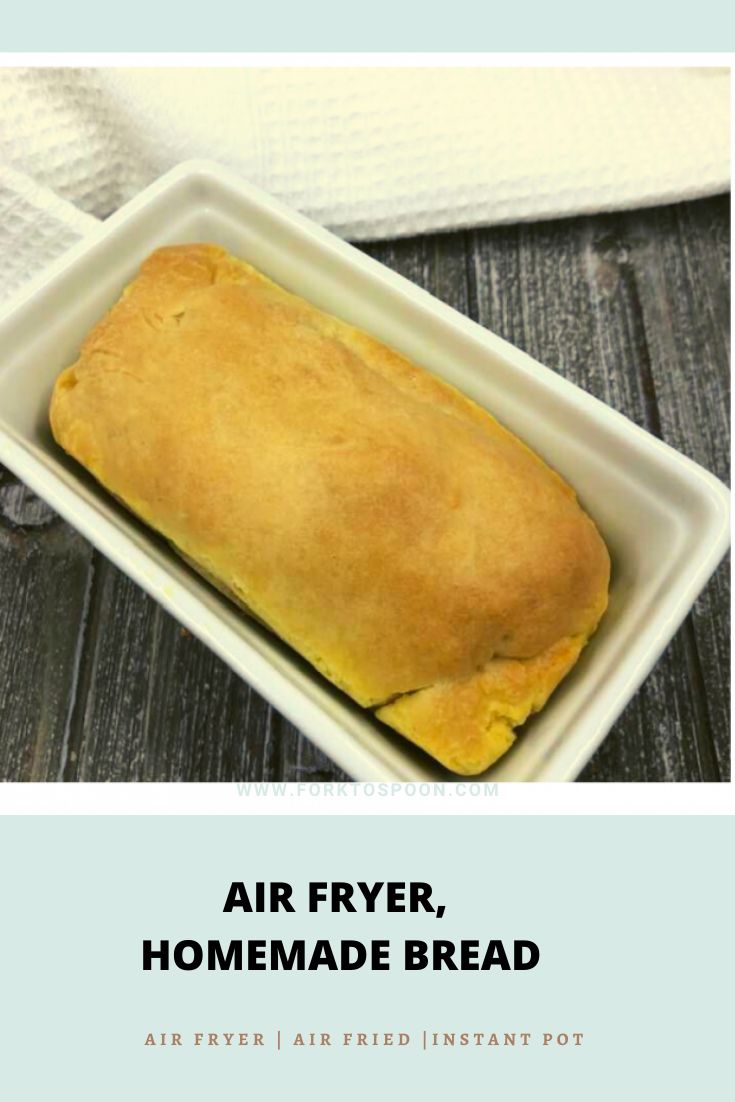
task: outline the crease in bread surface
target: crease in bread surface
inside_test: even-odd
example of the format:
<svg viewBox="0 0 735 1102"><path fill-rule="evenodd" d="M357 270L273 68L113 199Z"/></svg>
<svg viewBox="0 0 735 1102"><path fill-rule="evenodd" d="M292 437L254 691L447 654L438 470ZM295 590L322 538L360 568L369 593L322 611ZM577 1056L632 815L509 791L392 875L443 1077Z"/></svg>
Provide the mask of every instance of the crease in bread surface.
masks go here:
<svg viewBox="0 0 735 1102"><path fill-rule="evenodd" d="M580 654L606 607L610 563L604 543L570 487L522 442L467 397L382 343L286 291L216 245L171 246L153 252L115 306L90 333L75 363L58 377L49 413L55 440L129 508L168 539L181 554L303 655L337 686L457 773L480 772L509 747L514 727L540 707Z"/></svg>

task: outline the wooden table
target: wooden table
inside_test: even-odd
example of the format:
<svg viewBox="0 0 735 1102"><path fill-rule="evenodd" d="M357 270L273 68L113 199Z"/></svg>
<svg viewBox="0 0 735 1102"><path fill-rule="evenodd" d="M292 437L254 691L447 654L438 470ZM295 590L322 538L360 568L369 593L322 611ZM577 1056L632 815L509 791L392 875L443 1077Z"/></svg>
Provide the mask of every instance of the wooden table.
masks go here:
<svg viewBox="0 0 735 1102"><path fill-rule="evenodd" d="M7 780L182 781L271 780L307 781L344 779L344 775L195 639L6 471L0 471L0 777ZM726 480L729 470L729 200L725 196L646 211L414 238L368 245L365 250L566 376ZM582 775L583 780L692 781L729 779L729 574L722 565L654 671Z"/></svg>

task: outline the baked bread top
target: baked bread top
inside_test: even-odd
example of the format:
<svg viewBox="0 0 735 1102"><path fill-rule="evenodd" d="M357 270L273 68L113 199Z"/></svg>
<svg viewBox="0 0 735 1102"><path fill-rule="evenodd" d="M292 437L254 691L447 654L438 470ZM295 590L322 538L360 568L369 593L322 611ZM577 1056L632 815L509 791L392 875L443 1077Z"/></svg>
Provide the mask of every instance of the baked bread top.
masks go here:
<svg viewBox="0 0 735 1102"><path fill-rule="evenodd" d="M567 639L581 650L606 607L610 563L604 543L568 485L524 444L469 399L385 345L284 290L216 245L162 247L151 255L123 296L87 337L77 361L58 378L50 407L55 439L125 504L363 706L378 707L430 687L463 684L499 660L535 660ZM442 761L461 770L460 758L429 748Z"/></svg>

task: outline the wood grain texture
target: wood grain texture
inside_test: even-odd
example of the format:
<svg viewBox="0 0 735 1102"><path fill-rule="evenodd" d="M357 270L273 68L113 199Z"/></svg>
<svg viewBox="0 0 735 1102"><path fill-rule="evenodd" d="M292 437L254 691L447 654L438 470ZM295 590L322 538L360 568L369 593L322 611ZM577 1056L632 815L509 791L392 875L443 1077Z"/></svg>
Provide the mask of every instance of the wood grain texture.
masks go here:
<svg viewBox="0 0 735 1102"><path fill-rule="evenodd" d="M13 780L301 781L306 784L347 779L289 723L13 477L0 470L0 779ZM423 237L367 245L366 251L522 348L728 481L729 477L729 199L724 197L645 211ZM582 775L583 780L697 781L730 779L729 682L729 571L723 564L653 672Z"/></svg>

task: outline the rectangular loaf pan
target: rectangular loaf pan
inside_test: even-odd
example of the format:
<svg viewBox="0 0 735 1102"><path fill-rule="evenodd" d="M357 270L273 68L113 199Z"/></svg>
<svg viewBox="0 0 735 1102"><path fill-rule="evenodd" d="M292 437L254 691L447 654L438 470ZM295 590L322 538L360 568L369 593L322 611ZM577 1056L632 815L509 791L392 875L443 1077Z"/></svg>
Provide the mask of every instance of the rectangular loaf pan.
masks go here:
<svg viewBox="0 0 735 1102"><path fill-rule="evenodd" d="M121 508L53 443L46 419L50 394L57 373L75 359L83 337L119 296L146 256L159 245L199 241L219 243L295 293L372 334L450 382L493 413L571 483L606 540L614 562L609 611L582 658L542 712L521 729L515 747L485 775L493 780L556 781L575 779L674 634L729 545L729 492L714 476L517 349L291 209L214 163L185 162L151 185L30 284L0 314L0 462L4 463L248 682L356 780L452 780L456 779L335 690L292 650L242 614L182 563L171 549Z"/></svg>

